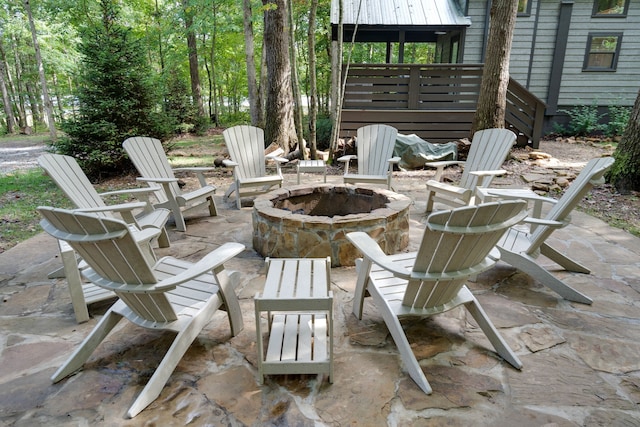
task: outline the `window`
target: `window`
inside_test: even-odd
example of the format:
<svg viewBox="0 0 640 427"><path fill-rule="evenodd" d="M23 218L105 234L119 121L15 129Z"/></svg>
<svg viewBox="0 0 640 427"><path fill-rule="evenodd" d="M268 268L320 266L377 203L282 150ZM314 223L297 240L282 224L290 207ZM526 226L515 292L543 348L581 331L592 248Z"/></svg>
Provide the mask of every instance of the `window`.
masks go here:
<svg viewBox="0 0 640 427"><path fill-rule="evenodd" d="M583 67L583 71L615 71L620 50L620 46L622 39L622 33L590 33L588 36L586 53Z"/></svg>
<svg viewBox="0 0 640 427"><path fill-rule="evenodd" d="M518 0L518 4L517 15L520 16L530 16L531 14L531 1L529 0Z"/></svg>
<svg viewBox="0 0 640 427"><path fill-rule="evenodd" d="M624 17L627 15L629 3L629 0L594 0L594 6L592 14L593 17Z"/></svg>

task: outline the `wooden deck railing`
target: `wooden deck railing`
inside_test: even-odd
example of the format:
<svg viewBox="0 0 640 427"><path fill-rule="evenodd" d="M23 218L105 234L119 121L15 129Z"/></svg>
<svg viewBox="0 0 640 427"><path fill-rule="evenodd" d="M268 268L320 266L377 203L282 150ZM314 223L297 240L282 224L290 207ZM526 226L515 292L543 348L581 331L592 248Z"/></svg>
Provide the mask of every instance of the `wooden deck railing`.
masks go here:
<svg viewBox="0 0 640 427"><path fill-rule="evenodd" d="M430 142L439 143L468 137L476 108L482 75L482 64L443 64L423 65L401 64L352 64L349 68L342 109L340 137L354 136L358 127L368 124L383 123L396 127L400 133L409 134L413 133ZM519 133L519 145L532 144L536 149L541 136L545 104L514 80L510 80L507 98L507 112L504 125Z"/></svg>

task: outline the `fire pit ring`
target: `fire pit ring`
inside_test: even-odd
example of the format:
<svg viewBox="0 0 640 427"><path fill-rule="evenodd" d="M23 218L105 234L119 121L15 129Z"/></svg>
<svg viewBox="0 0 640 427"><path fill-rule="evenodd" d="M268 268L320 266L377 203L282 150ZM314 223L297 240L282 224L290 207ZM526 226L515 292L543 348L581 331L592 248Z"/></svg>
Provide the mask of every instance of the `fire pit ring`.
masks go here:
<svg viewBox="0 0 640 427"><path fill-rule="evenodd" d="M320 184L311 186L303 185L279 189L257 197L254 202L253 213L253 247L260 255L278 258L316 258L331 257L332 267L354 265L359 253L346 237L347 232L362 231L373 237L387 254L397 253L406 248L409 242L409 210L412 199L389 190L348 185Z"/></svg>

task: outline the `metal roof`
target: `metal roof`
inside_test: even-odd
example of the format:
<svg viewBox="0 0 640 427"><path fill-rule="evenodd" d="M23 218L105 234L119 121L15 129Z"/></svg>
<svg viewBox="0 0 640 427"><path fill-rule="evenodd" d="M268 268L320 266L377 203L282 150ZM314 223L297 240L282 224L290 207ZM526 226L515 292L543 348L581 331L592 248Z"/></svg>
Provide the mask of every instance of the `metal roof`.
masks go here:
<svg viewBox="0 0 640 427"><path fill-rule="evenodd" d="M463 15L455 0L343 0L343 25L355 25L357 20L357 25L367 25L399 27L416 26L454 27L471 26L471 20ZM331 9L331 23L337 25L339 21L339 0L332 0Z"/></svg>

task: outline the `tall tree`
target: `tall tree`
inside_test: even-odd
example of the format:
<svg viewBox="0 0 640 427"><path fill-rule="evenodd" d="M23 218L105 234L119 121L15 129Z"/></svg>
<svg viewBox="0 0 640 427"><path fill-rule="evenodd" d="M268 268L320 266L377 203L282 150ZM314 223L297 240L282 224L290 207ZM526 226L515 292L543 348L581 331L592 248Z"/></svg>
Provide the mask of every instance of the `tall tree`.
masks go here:
<svg viewBox="0 0 640 427"><path fill-rule="evenodd" d="M13 114L12 105L4 75L6 74L5 63L2 45L2 41L0 38L0 90L2 93L2 99L5 115L6 117L7 133L12 134L15 132L15 118Z"/></svg>
<svg viewBox="0 0 640 427"><path fill-rule="evenodd" d="M193 21L194 13L193 8L190 4L189 0L183 0L184 13L185 17L186 36L188 49L189 65L193 102L197 107L199 116L204 116L204 107L201 92L201 86L199 72L199 67L197 49L197 39Z"/></svg>
<svg viewBox="0 0 640 427"><path fill-rule="evenodd" d="M490 128L503 128L505 121L507 88L509 80L509 66L510 54L518 7L518 0L493 0L490 12L490 24L485 61L477 108L471 130L471 136L478 130Z"/></svg>
<svg viewBox="0 0 640 427"><path fill-rule="evenodd" d="M301 98L300 84L298 74L298 66L296 58L295 31L295 25L292 2L289 0L287 6L288 6L289 28L287 33L289 38L289 51L291 66L291 78L292 90L294 101L294 123L296 131L297 139L299 143L299 156L302 160L306 158L306 150L304 146L303 132L302 128L303 108Z"/></svg>
<svg viewBox="0 0 640 427"><path fill-rule="evenodd" d="M56 131L53 110L52 104L49 96L44 68L42 62L42 58L38 41L36 27L33 18L29 0L24 0L24 6L29 21L32 38L40 82L44 107L47 117L49 131L51 139L55 141L56 137Z"/></svg>
<svg viewBox="0 0 640 427"><path fill-rule="evenodd" d="M608 177L610 181L620 193L627 194L631 191L640 191L640 89L639 91L623 136L614 153L615 162L609 173Z"/></svg>
<svg viewBox="0 0 640 427"><path fill-rule="evenodd" d="M317 137L316 124L318 108L317 103L317 81L316 64L315 41L315 33L316 17L318 4L318 0L311 0L311 7L309 13L308 36L309 64L309 135L310 155L311 159L317 159Z"/></svg>
<svg viewBox="0 0 640 427"><path fill-rule="evenodd" d="M256 76L255 51L254 41L253 14L251 4L251 0L243 0L243 20L245 47L245 52L247 71L248 94L251 120L251 125L262 127L263 117L262 105Z"/></svg>
<svg viewBox="0 0 640 427"><path fill-rule="evenodd" d="M289 27L287 23L288 0L262 0L264 8L264 48L266 52L267 78L267 88L265 138L267 144L275 143L282 148L287 155L290 150L298 144L293 115L294 109L294 103L291 85L291 64L289 58L289 41L287 33Z"/></svg>

